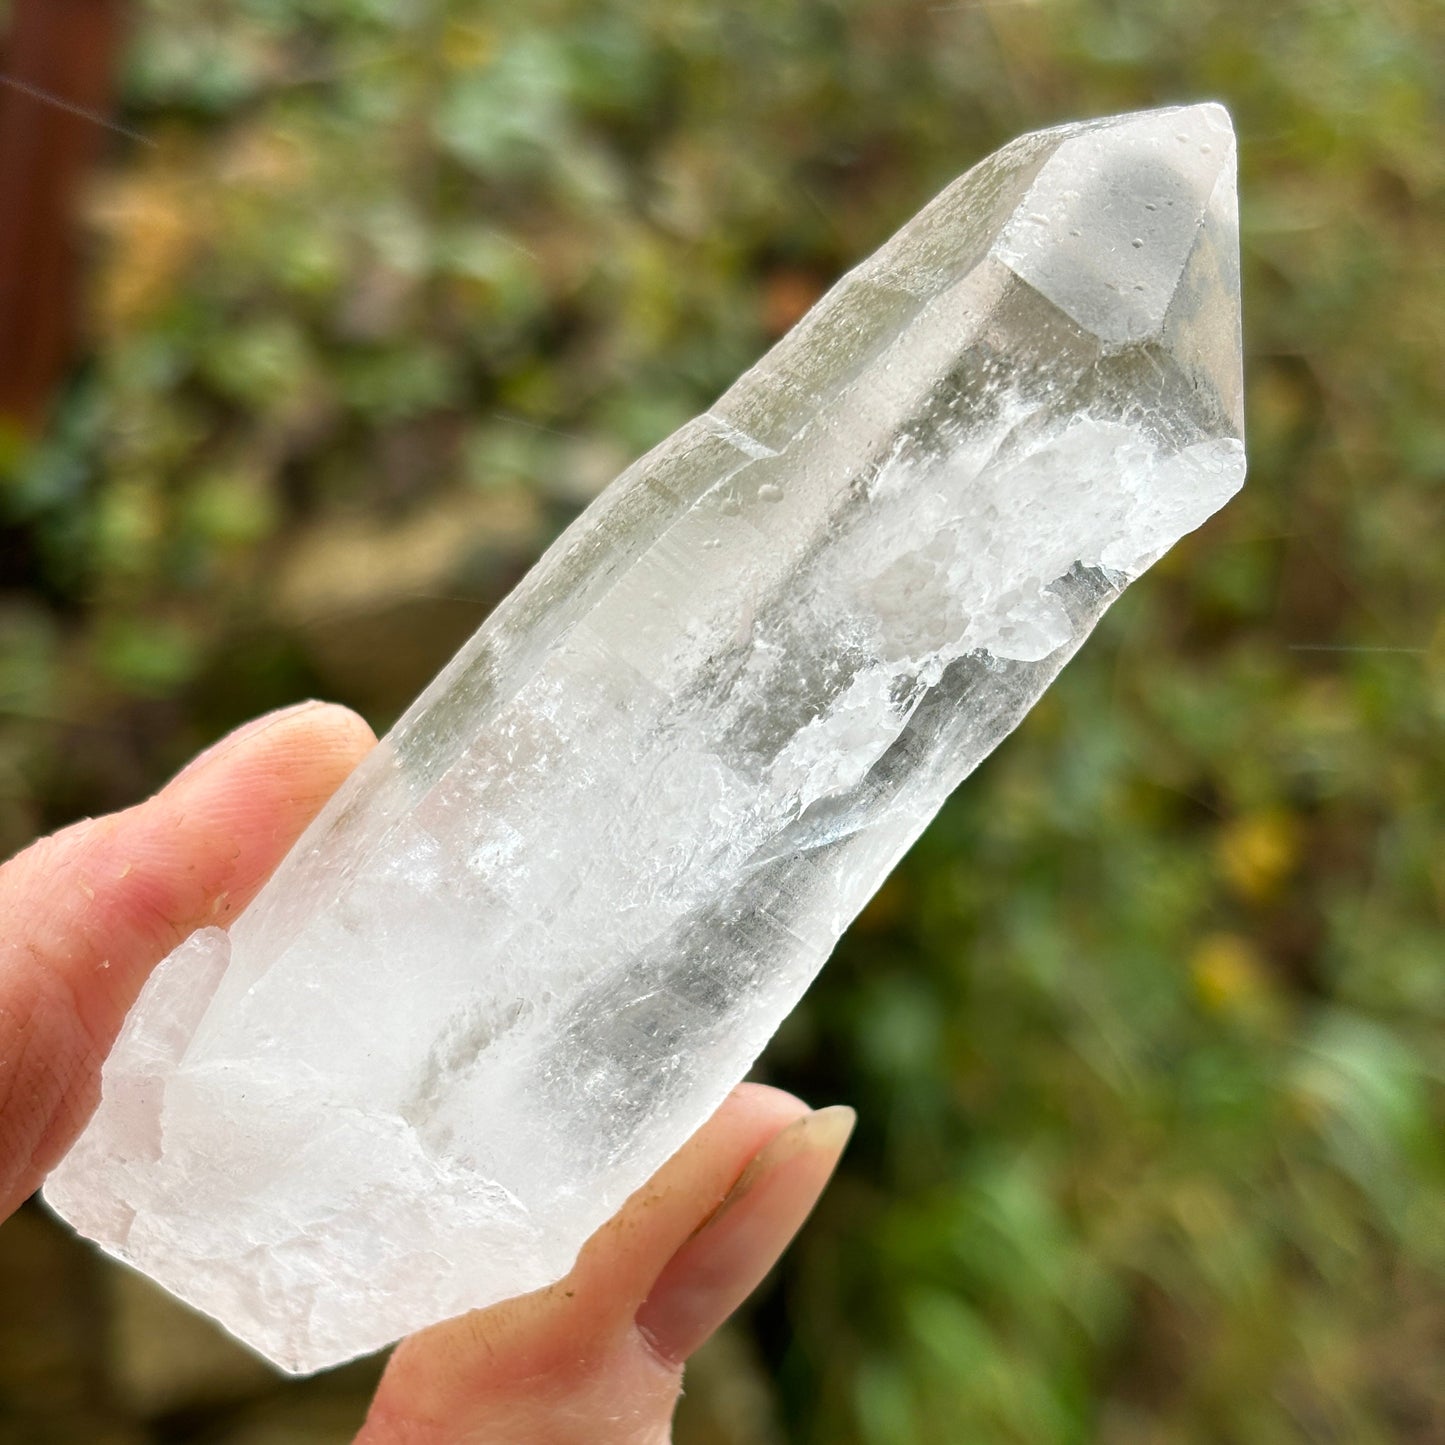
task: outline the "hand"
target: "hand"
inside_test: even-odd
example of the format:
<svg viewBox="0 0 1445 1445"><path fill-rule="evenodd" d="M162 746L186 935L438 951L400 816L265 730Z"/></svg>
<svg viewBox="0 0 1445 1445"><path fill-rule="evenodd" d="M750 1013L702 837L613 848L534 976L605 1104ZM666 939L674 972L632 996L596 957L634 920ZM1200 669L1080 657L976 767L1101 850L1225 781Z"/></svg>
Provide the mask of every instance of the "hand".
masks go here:
<svg viewBox="0 0 1445 1445"><path fill-rule="evenodd" d="M735 1091L709 1123L587 1244L569 1278L547 1289L426 1330L397 1346L357 1445L660 1445L668 1439L685 1360L758 1284L810 1212L843 1150L854 1116L845 1108L810 1111L792 1095L748 1084ZM100 1066L150 969L196 926L228 923L247 903L312 817L375 741L363 721L341 707L307 704L257 720L203 754L155 797L123 813L83 822L36 844L0 869L0 1220L8 1216L41 1182L82 1128L98 1099Z"/></svg>

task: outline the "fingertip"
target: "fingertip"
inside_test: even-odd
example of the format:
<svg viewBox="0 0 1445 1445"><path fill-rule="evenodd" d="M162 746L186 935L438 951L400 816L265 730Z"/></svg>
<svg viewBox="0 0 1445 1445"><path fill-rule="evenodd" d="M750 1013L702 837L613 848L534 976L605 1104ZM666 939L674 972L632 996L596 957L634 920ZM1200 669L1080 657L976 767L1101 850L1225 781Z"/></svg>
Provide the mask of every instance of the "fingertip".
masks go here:
<svg viewBox="0 0 1445 1445"><path fill-rule="evenodd" d="M751 1082L736 1085L709 1119L624 1205L584 1246L574 1273L591 1287L593 1274L611 1276L609 1286L599 1291L618 1299L625 1291L617 1285L624 1276L630 1286L649 1286L656 1270L728 1194L751 1161L771 1141L811 1111L801 1099L777 1087Z"/></svg>
<svg viewBox="0 0 1445 1445"><path fill-rule="evenodd" d="M679 1367L738 1307L770 1271L805 1222L832 1175L856 1124L856 1112L845 1105L805 1112L777 1134L750 1161L723 1201L666 1264L634 1318L641 1338L664 1365Z"/></svg>
<svg viewBox="0 0 1445 1445"><path fill-rule="evenodd" d="M746 1081L733 1087L720 1109L739 1108L761 1115L794 1118L810 1111L810 1106L798 1096L776 1086L754 1081Z"/></svg>
<svg viewBox="0 0 1445 1445"><path fill-rule="evenodd" d="M278 720L272 741L283 750L313 761L319 757L330 757L353 766L375 746L377 738L369 724L357 713L344 705L327 702L314 702Z"/></svg>
<svg viewBox="0 0 1445 1445"><path fill-rule="evenodd" d="M210 780L232 771L236 765L263 760L272 766L294 767L298 762L308 771L322 769L329 773L343 767L347 772L376 744L375 734L363 718L343 705L315 700L308 700L255 718L228 733L192 760L162 791L163 798L191 788L203 779Z"/></svg>

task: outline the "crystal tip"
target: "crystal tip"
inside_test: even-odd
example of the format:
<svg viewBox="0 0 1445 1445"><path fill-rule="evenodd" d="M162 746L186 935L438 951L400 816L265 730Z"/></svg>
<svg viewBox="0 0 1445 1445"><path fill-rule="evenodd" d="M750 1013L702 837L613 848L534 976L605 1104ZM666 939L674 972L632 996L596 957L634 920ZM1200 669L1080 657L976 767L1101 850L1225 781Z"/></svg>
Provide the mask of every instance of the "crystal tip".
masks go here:
<svg viewBox="0 0 1445 1445"><path fill-rule="evenodd" d="M1181 279L1202 239L1219 251L1237 251L1233 128L1226 108L1214 101L1061 127L1051 133L1057 143L1003 229L994 249L998 259L1106 345L1143 341L1160 333Z"/></svg>

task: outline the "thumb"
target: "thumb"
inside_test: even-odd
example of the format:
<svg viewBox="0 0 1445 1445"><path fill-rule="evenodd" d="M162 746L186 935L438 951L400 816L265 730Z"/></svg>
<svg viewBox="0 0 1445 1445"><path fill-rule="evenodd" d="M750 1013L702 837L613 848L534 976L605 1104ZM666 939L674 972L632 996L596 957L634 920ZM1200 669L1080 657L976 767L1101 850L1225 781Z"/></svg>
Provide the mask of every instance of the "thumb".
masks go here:
<svg viewBox="0 0 1445 1445"><path fill-rule="evenodd" d="M826 1185L852 1131L854 1112L841 1106L812 1112L793 1096L758 1084L738 1087L703 1129L585 1246L568 1278L548 1288L429 1329L404 1341L394 1352L356 1445L663 1445L668 1439L685 1360L758 1285L803 1223Z"/></svg>

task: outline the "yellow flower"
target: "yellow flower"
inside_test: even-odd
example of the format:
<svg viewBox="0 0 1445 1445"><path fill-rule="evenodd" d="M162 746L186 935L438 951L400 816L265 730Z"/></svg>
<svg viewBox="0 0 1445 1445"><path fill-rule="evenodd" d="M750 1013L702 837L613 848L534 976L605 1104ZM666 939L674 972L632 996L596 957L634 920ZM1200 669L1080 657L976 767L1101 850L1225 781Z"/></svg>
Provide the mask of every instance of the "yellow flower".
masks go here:
<svg viewBox="0 0 1445 1445"><path fill-rule="evenodd" d="M1190 958L1189 968L1196 996L1205 1009L1215 1014L1235 1014L1252 1008L1267 994L1268 986L1264 961L1251 941L1237 934L1218 933L1207 935L1198 942Z"/></svg>
<svg viewBox="0 0 1445 1445"><path fill-rule="evenodd" d="M1227 823L1216 844L1218 860L1223 876L1236 893L1251 901L1260 902L1274 895L1293 870L1298 860L1301 840L1298 825L1292 815L1280 809L1262 809Z"/></svg>

